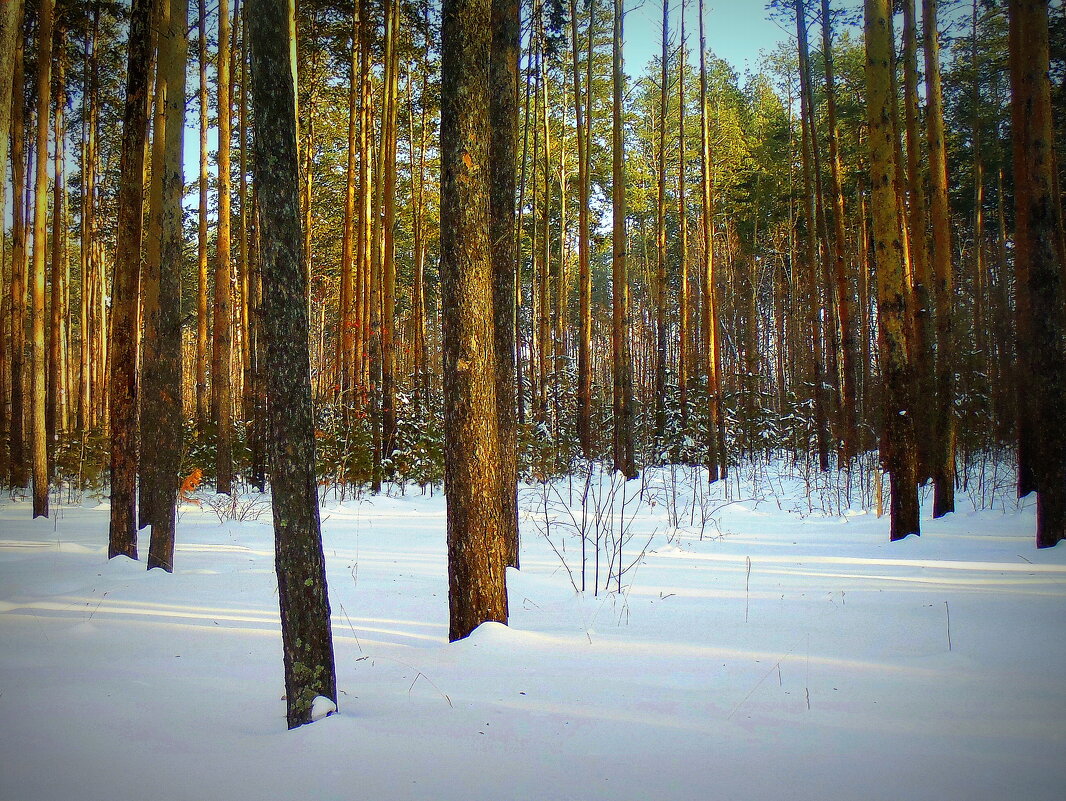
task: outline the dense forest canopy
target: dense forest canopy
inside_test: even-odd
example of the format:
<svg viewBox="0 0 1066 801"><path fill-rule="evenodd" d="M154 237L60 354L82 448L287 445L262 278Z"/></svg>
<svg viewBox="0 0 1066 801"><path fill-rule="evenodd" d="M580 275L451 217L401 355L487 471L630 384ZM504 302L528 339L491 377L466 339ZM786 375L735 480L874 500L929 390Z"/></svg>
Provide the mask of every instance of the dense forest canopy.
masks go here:
<svg viewBox="0 0 1066 801"><path fill-rule="evenodd" d="M1061 3L984 0L904 0L881 12L888 25L883 75L871 68L870 19L880 5L779 0L749 13L770 15L792 35L743 74L704 47L715 13L696 0L662 3L661 52L645 65L614 66L621 5L600 0L532 0L521 4L514 183L513 408L519 469L530 480L565 474L584 458L618 466L618 360L624 356L634 412L625 420L635 468L670 462L704 464L713 480L741 462L780 454L865 478L893 452L884 317L872 114L888 113L895 240L902 252L900 401L914 441L917 482L934 481L941 512L975 460L1005 460L1018 466L1020 492L1062 493L1061 474L1041 467L1058 456L1033 435L1054 426L1039 386L1062 387L1061 195L1066 111L1066 10ZM108 484L116 368L141 381L141 451L166 421L183 446L164 469L166 485L201 477L226 492L234 480L263 488L267 474L263 401L261 231L247 43L256 0L166 8L189 21L179 49L154 40L145 58L147 146L137 184L145 200L139 274L122 273L124 157L138 5L90 0L5 3L3 75L13 75L5 159L0 477L11 488L34 487L39 511L47 508L47 489L72 492ZM318 482L338 487L443 481L446 461L441 269L441 8L422 0L299 1L294 16L299 193ZM1032 118L1049 122L1050 249L1059 264L1030 289L1032 171L1019 166L1040 138L1017 127ZM161 329L178 325L180 376L177 407L148 402ZM184 73L184 186L166 195L165 130L182 106L160 89ZM1033 15L1045 21L1049 73L1039 68ZM884 109L870 109L872 81L887 80ZM176 197L178 229L165 228ZM620 220L625 270L618 273ZM152 315L174 307L171 324ZM159 32L163 2L151 5Z"/></svg>

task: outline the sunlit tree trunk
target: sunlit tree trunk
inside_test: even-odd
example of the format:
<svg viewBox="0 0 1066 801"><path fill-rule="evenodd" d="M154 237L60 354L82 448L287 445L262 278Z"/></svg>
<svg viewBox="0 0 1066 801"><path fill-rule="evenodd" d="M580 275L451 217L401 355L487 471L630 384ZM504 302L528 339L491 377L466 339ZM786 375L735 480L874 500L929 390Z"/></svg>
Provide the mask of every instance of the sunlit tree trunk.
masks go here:
<svg viewBox="0 0 1066 801"><path fill-rule="evenodd" d="M199 87L198 97L199 113L199 152L197 266L197 330L195 363L196 417L198 429L202 432L208 419L209 404L207 376L209 331L208 289L209 285L208 258L208 141L209 119L208 99L206 11L207 0L198 0L198 53Z"/></svg>
<svg viewBox="0 0 1066 801"><path fill-rule="evenodd" d="M690 349L688 251L688 229L686 189L686 164L687 156L685 127L686 123L686 92L687 53L685 47L685 21L686 1L682 0L680 28L680 56L678 60L678 103L679 107L678 142L678 195L677 200L679 235L679 250L678 307L679 337L677 369L681 426L683 431L687 431L688 417L688 369Z"/></svg>
<svg viewBox="0 0 1066 801"><path fill-rule="evenodd" d="M66 428L64 417L66 402L66 387L63 377L63 364L67 354L65 335L67 314L64 289L67 279L68 266L65 249L66 240L64 232L66 203L65 166L64 156L66 89L66 33L61 25L56 25L53 40L55 55L53 62L55 90L55 102L53 108L53 207L49 267L50 294L49 303L46 432L49 451L49 480L53 478L55 451L58 445L58 433Z"/></svg>
<svg viewBox="0 0 1066 801"><path fill-rule="evenodd" d="M10 482L13 487L26 487L29 478L25 442L25 372L28 256L27 248L26 207L27 172L24 53L24 39L20 32L17 40L13 70L13 99L11 116L12 208L12 224L10 329L11 333L11 412L8 432L9 472Z"/></svg>
<svg viewBox="0 0 1066 801"><path fill-rule="evenodd" d="M715 266L715 248L713 232L714 206L710 130L704 11L704 2L700 0L699 7L700 31L700 103L701 125L701 227L703 255L701 321L704 370L706 378L707 428L705 436L707 454L706 461L709 481L714 482L724 475L726 460L724 430L724 418L721 407L720 356Z"/></svg>
<svg viewBox="0 0 1066 801"><path fill-rule="evenodd" d="M218 211L214 297L214 313L211 387L212 391L212 418L217 425L216 492L230 494L233 473L232 432L232 329L233 325L231 239L231 157L232 115L230 62L231 32L229 0L219 0L218 52L217 57L218 139L217 161Z"/></svg>
<svg viewBox="0 0 1066 801"><path fill-rule="evenodd" d="M441 281L443 320L445 419L445 478L449 563L450 640L464 638L485 621L507 622L506 568L509 526L502 521L499 508L500 482L493 313L492 247L490 242L491 174L490 86L491 10L490 0L445 0L443 8L441 109Z"/></svg>
<svg viewBox="0 0 1066 801"><path fill-rule="evenodd" d="M184 257L182 202L184 191L184 172L183 159L187 49L188 0L160 0L167 3L160 15L158 70L163 82L163 94L165 123L161 132L165 141L159 168L161 174L160 237L160 261L154 329L157 339L153 347L145 342L145 354L152 353L155 359L143 373L141 442L142 446L142 487L149 486L153 502L150 522L152 529L147 567L173 571L178 477L182 448L182 401L181 328L182 324L180 278Z"/></svg>
<svg viewBox="0 0 1066 801"><path fill-rule="evenodd" d="M45 294L46 290L48 179L49 106L51 97L53 18L53 0L40 0L38 20L36 91L37 89L36 154L33 226L33 248L30 283L31 357L31 429L33 484L33 517L49 515L49 462L53 444L48 441L46 416L47 398L46 309Z"/></svg>
<svg viewBox="0 0 1066 801"><path fill-rule="evenodd" d="M865 0L866 77L873 220L873 241L877 264L878 305L881 349L881 367L884 386L884 432L881 461L891 478L891 541L919 533L919 510L917 496L916 456L910 397L910 369L906 341L906 289L902 235L895 182L897 133L891 109L896 100L891 81L894 57L889 0Z"/></svg>
<svg viewBox="0 0 1066 801"><path fill-rule="evenodd" d="M395 311L396 301L396 285L395 210L396 188L398 96L398 52L399 18L400 12L398 0L387 0L385 21L386 33L384 89L385 97L385 114L382 120L382 182L383 186L382 225L381 357L382 451L383 458L391 458L396 445L397 426L396 403Z"/></svg>

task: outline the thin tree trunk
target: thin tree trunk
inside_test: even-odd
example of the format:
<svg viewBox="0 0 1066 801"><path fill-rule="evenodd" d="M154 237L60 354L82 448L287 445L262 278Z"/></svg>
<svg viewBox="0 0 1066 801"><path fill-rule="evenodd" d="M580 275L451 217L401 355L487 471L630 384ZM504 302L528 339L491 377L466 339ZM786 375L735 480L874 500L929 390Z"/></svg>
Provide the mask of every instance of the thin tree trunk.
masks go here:
<svg viewBox="0 0 1066 801"><path fill-rule="evenodd" d="M688 417L688 369L690 346L688 256L688 215L686 193L686 162L687 158L685 125L686 115L685 77L688 65L685 44L685 23L686 1L682 0L680 28L680 56L678 60L678 100L679 114L678 137L678 199L679 252L678 305L679 337L677 368L677 376L679 391L680 419L682 431L687 433Z"/></svg>
<svg viewBox="0 0 1066 801"><path fill-rule="evenodd" d="M31 351L31 424L33 479L33 517L49 516L49 462L52 448L47 436L47 362L45 328L45 294L46 286L49 108L51 93L53 21L53 0L40 0L38 19L37 64L37 110L35 154L36 158L33 227L33 251L30 287Z"/></svg>
<svg viewBox="0 0 1066 801"><path fill-rule="evenodd" d="M633 438L633 389L629 334L628 238L626 231L626 207L624 167L623 98L625 77L623 71L623 0L614 0L612 136L612 194L613 216L612 241L612 331L614 431L613 454L614 470L621 472L627 480L637 478Z"/></svg>
<svg viewBox="0 0 1066 801"><path fill-rule="evenodd" d="M231 492L233 470L232 435L232 321L231 209L231 95L230 50L231 25L228 0L219 0L218 55L217 59L218 123L217 177L218 193L218 220L217 225L212 368L212 418L217 426L216 449L216 491L227 495Z"/></svg>
<svg viewBox="0 0 1066 801"><path fill-rule="evenodd" d="M822 32L825 73L829 156L831 171L834 225L833 234L833 266L837 313L837 339L840 345L839 380L841 391L841 415L842 461L848 463L854 458L859 447L856 425L857 394L855 389L856 351L852 318L852 301L846 263L845 215L838 136L831 16L829 0L822 0Z"/></svg>
<svg viewBox="0 0 1066 801"><path fill-rule="evenodd" d="M354 251L356 204L356 191L358 187L357 162L357 136L359 117L359 31L361 23L358 4L353 3L352 24L352 50L350 64L351 72L348 93L348 112L346 178L344 194L344 212L342 236L338 333L336 340L336 391L345 403L349 403L352 388L355 334L354 301L355 286Z"/></svg>
<svg viewBox="0 0 1066 801"><path fill-rule="evenodd" d="M209 324L208 289L209 282L208 261L208 140L209 121L207 63L206 0L198 0L198 51L199 85L198 101L199 109L199 175L198 238L197 329L195 371L196 409L197 430L202 433L208 420L209 404L207 376Z"/></svg>
<svg viewBox="0 0 1066 801"><path fill-rule="evenodd" d="M25 367L27 299L27 249L26 210L27 169L25 104L24 39L20 34L17 40L13 72L13 99L11 118L12 209L11 341L11 410L8 440L11 486L20 488L26 486L29 478L25 444Z"/></svg>
<svg viewBox="0 0 1066 801"><path fill-rule="evenodd" d="M383 186L382 231L381 349L382 457L390 459L396 446L397 420L395 401L396 388L395 327L396 274L395 245L395 210L397 147L398 67L398 53L397 42L400 10L398 0L386 0L386 33L384 90L385 96L385 112L382 122L382 182Z"/></svg>
<svg viewBox="0 0 1066 801"><path fill-rule="evenodd" d="M591 127L591 121L585 118L590 109L583 103L584 95L582 90L578 38L578 21L577 0L570 0L572 58L578 169L578 242L579 324L578 347L578 417L577 421L578 437L585 459L591 459L593 455L592 408L592 367L591 360L592 338L591 296L592 284L589 260L589 226L590 162L587 147L586 127ZM594 9L591 1L588 8L589 55L591 55L594 26Z"/></svg>
<svg viewBox="0 0 1066 801"><path fill-rule="evenodd" d="M706 464L709 482L717 481L725 472L719 468L726 464L724 421L721 408L720 362L713 227L714 204L710 138L704 9L704 2L699 0L700 35L700 103L701 125L701 227L703 258L702 281L702 315L701 320L704 369L706 378L707 428L705 438L707 451Z"/></svg>
<svg viewBox="0 0 1066 801"><path fill-rule="evenodd" d="M829 441L825 407L822 320L818 273L818 233L817 194L815 184L815 168L812 164L815 142L814 120L811 99L805 7L802 0L797 0L796 11L799 57L802 145L801 156L804 187L806 228L805 239L807 325L810 329L812 348L810 367L815 430L820 470L829 470Z"/></svg>
<svg viewBox="0 0 1066 801"><path fill-rule="evenodd" d="M656 332L655 411L655 423L656 461L661 461L666 432L666 402L667 336L666 304L667 290L666 247L666 122L669 109L669 0L662 0L662 40L660 82L660 101L658 125L658 154L656 224L655 328Z"/></svg>
<svg viewBox="0 0 1066 801"><path fill-rule="evenodd" d="M64 340L67 314L64 294L65 276L67 269L64 229L65 191L65 168L64 157L65 119L64 112L66 101L65 81L66 77L65 32L61 25L57 25L53 37L55 82L55 101L53 111L54 150L53 155L53 206L49 271L50 294L49 305L46 431L48 446L48 474L50 482L54 475L54 459L58 441L58 433L66 428L63 419L66 389L62 368L66 352Z"/></svg>
<svg viewBox="0 0 1066 801"><path fill-rule="evenodd" d="M492 0L492 38L490 56L489 122L491 133L491 142L488 154L491 166L490 184L490 240L493 282L493 325L496 360L495 387L500 459L500 515L501 535L507 539L507 566L519 568L519 536L517 502L518 463L515 370L515 285L517 273L515 230L516 158L518 130L517 86L520 42L520 3L516 0Z"/></svg>

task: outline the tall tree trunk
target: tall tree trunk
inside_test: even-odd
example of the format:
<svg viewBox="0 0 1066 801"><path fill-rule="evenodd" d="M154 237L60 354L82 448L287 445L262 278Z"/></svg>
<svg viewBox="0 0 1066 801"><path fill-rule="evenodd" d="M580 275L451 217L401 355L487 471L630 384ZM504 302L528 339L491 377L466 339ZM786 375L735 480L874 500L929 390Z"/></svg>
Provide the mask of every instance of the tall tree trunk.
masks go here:
<svg viewBox="0 0 1066 801"><path fill-rule="evenodd" d="M36 158L33 227L33 251L30 287L31 349L31 419L33 482L33 517L49 515L49 461L53 445L48 441L46 416L47 398L47 362L45 328L45 308L47 237L49 108L51 95L53 20L53 0L40 0L38 19L37 65L37 113L35 154Z"/></svg>
<svg viewBox="0 0 1066 801"><path fill-rule="evenodd" d="M206 0L198 0L198 57L199 79L198 95L199 115L199 177L198 236L197 331L195 369L196 409L197 430L202 433L208 420L209 404L207 377L209 326L208 288L209 282L208 259L208 140L209 120L207 64L208 58L206 24Z"/></svg>
<svg viewBox="0 0 1066 801"><path fill-rule="evenodd" d="M1019 387L1021 394L1032 394L1033 429L1041 433L1033 439L1032 466L1037 489L1037 547L1051 547L1066 537L1066 406L1062 403L1066 390L1066 286L1059 251L1060 223L1054 189L1054 137L1049 79L1048 4L1042 0L1009 0L1009 32L1013 131L1016 187L1025 184L1026 192L1016 192L1016 217L1017 223L1015 255L1019 297L1025 294L1033 324L1025 334L1019 330L1018 353L1027 361L1033 380Z"/></svg>
<svg viewBox="0 0 1066 801"><path fill-rule="evenodd" d="M515 370L515 287L517 275L516 241L514 237L518 122L517 88L520 41L520 0L492 0L491 16L492 36L490 59L489 119L491 142L488 156L491 165L490 186L490 239L493 281L493 327L496 358L495 389L500 458L500 524L507 546L507 566L519 567L519 536L517 502L518 463Z"/></svg>
<svg viewBox="0 0 1066 801"><path fill-rule="evenodd" d="M724 416L721 408L720 357L713 229L714 204L710 136L709 106L704 11L704 2L699 0L700 35L700 103L701 125L701 228L703 252L701 322L704 369L706 378L707 428L705 438L707 451L706 464L709 482L717 481L725 472L719 468L726 464L724 429Z"/></svg>
<svg viewBox="0 0 1066 801"><path fill-rule="evenodd" d="M928 136L930 204L933 238L933 268L936 311L936 361L935 440L933 465L934 496L933 517L937 518L954 511L956 428L954 409L955 381L953 286L953 275L947 177L947 160L937 21L937 0L923 0L923 19L927 106L926 132Z"/></svg>
<svg viewBox="0 0 1066 801"><path fill-rule="evenodd" d="M840 344L839 381L841 390L842 460L848 462L855 457L859 446L856 424L857 396L855 387L856 349L852 319L852 301L845 254L846 248L844 199L841 172L841 161L839 152L831 14L829 0L822 0L822 34L825 75L829 155L831 171L833 210L833 266L837 313L837 339Z"/></svg>
<svg viewBox="0 0 1066 801"><path fill-rule="evenodd" d="M629 315L628 240L626 229L626 209L624 159L623 99L625 78L623 70L623 0L614 0L613 60L612 75L613 96L612 109L612 196L613 216L612 239L612 330L614 439L613 444L613 467L628 479L636 478L638 474L635 461L633 434L634 417L632 372L629 333L630 320Z"/></svg>
<svg viewBox="0 0 1066 801"><path fill-rule="evenodd" d="M578 437L584 457L591 460L593 453L592 410L592 333L591 298L592 284L589 260L589 224L590 164L587 146L586 128L591 126L591 121L585 118L591 109L585 106L581 82L581 66L579 57L577 0L570 0L572 58L578 169L578 241L579 324L578 347L578 416L577 421ZM591 57L594 28L594 7L591 1L588 8L588 21L589 53Z"/></svg>
<svg viewBox="0 0 1066 801"><path fill-rule="evenodd" d="M396 445L397 423L395 400L396 391L395 322L396 283L395 236L395 207L396 185L398 94L398 39L400 9L398 0L386 0L386 35L384 88L385 98L385 114L382 121L382 182L383 186L382 229L381 353L382 451L383 458L391 458Z"/></svg>
<svg viewBox="0 0 1066 801"><path fill-rule="evenodd" d="M894 57L889 0L865 0L866 72L874 245L877 262L878 303L882 370L884 386L884 436L882 446L882 463L891 478L891 541L920 533L914 432L910 398L910 368L906 343L906 293L903 244L895 182L897 133L891 108L897 101L891 86Z"/></svg>
<svg viewBox="0 0 1066 801"><path fill-rule="evenodd" d="M337 374L335 384L336 391L344 403L351 403L355 334L354 302L355 282L355 270L353 265L356 206L356 191L358 187L357 164L357 136L359 117L359 31L361 23L358 4L353 3L352 24L352 46L348 95L348 112L346 176L344 195L344 214L342 232L338 326L335 358Z"/></svg>
<svg viewBox="0 0 1066 801"><path fill-rule="evenodd" d="M13 99L11 117L12 202L11 303L11 409L8 439L10 466L10 482L13 487L26 487L29 478L25 444L25 386L24 382L26 345L27 273L26 187L27 177L26 128L24 41L21 31L17 39L13 72Z"/></svg>
<svg viewBox="0 0 1066 801"><path fill-rule="evenodd" d="M669 0L662 0L662 40L660 82L660 100L658 126L658 155L656 221L656 253L655 306L656 356L655 389L655 461L661 461L666 431L666 402L667 336L666 303L667 292L666 245L666 125L669 101Z"/></svg>
<svg viewBox="0 0 1066 801"><path fill-rule="evenodd" d="M680 27L680 55L678 59L678 106L679 110L678 139L678 195L677 199L679 238L678 318L679 324L679 338L677 368L681 429L687 434L688 416L688 370L690 347L688 253L688 229L686 189L686 164L687 156L685 127L686 123L686 89L685 78L688 66L685 45L685 21L686 1L682 0Z"/></svg>
<svg viewBox="0 0 1066 801"><path fill-rule="evenodd" d="M796 11L799 57L802 145L801 157L805 200L804 214L806 222L805 241L807 323L810 329L812 348L810 367L815 430L820 470L829 470L829 441L825 406L822 321L818 271L818 220L813 153L816 146L808 58L807 26L804 1L797 0Z"/></svg>
<svg viewBox="0 0 1066 801"><path fill-rule="evenodd" d="M928 236L927 200L921 161L922 148L919 133L917 47L915 0L903 0L903 63L907 160L907 219L911 265L912 321L910 347L914 371L915 397L932 400L936 392L935 358L933 348L936 336L932 265L933 259ZM924 402L916 405L914 412L918 457L919 483L932 479L935 441L933 403Z"/></svg>
<svg viewBox="0 0 1066 801"><path fill-rule="evenodd" d="M148 570L157 567L169 572L173 571L178 474L182 448L181 290L180 281L183 259L182 199L184 192L183 160L187 48L188 0L167 0L160 17L158 70L163 86L163 95L156 98L164 103L164 145L157 168L161 171L160 237L160 263L155 309L150 312L146 306L146 316L154 314L155 343L145 342L144 353L153 357L150 367L142 373L141 462L142 493L147 489L152 499L150 547L147 564Z"/></svg>
<svg viewBox="0 0 1066 801"><path fill-rule="evenodd" d="M53 206L49 268L50 297L48 303L49 308L47 376L46 435L48 446L48 474L50 482L54 474L54 457L58 442L58 432L65 427L62 422L65 388L62 378L62 366L66 353L64 342L66 315L64 292L66 257L64 246L65 172L63 141L65 137L64 109L66 104L65 79L66 60L65 55L65 30L58 24L53 35L55 99L53 110L54 151L53 156Z"/></svg>
<svg viewBox="0 0 1066 801"><path fill-rule="evenodd" d="M96 78L98 57L97 53L100 11L97 6L85 32L83 52L84 56L83 85L81 113L83 126L81 156L82 189L80 209L80 290L79 317L80 329L78 410L76 425L83 438L92 427L92 372L93 334L91 325L94 320L93 305L96 284L99 280L96 270L97 264L91 253L95 244L94 229L94 207L96 175L95 128L93 122L98 104Z"/></svg>
<svg viewBox="0 0 1066 801"><path fill-rule="evenodd" d="M216 452L216 492L227 494L231 491L233 470L232 435L232 324L231 205L231 97L230 48L231 26L228 0L219 0L218 53L217 57L218 143L217 157L218 213L217 227L212 368L212 418L217 427Z"/></svg>
<svg viewBox="0 0 1066 801"><path fill-rule="evenodd" d="M255 180L260 206L264 299L263 323L273 518L285 672L287 720L290 729L310 722L314 699L322 695L337 703L336 677L317 492L309 360L306 272L302 263L299 198L299 173L296 131L295 74L290 57L292 37L286 0L255 0L248 27L251 50L251 77L255 127Z"/></svg>
<svg viewBox="0 0 1066 801"><path fill-rule="evenodd" d="M137 422L138 309L143 218L143 192L145 149L148 125L148 89L151 55L151 27L153 22L154 4L152 0L133 0L130 19L126 95L124 105L114 282L112 292L112 316L110 366L111 488L111 508L109 558L122 555L137 559L136 520Z"/></svg>
<svg viewBox="0 0 1066 801"><path fill-rule="evenodd" d="M445 419L445 478L449 563L450 640L463 638L484 621L507 622L506 568L509 526L502 521L499 507L500 485L493 309L492 250L490 238L490 102L491 3L487 0L445 0L442 20L441 149L441 281L443 320Z"/></svg>

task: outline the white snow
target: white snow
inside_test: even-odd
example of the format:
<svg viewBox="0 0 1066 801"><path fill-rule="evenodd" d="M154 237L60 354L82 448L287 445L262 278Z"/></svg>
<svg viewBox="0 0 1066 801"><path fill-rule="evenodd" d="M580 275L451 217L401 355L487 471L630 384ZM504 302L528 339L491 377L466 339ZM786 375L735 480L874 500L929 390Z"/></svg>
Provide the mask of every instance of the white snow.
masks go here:
<svg viewBox="0 0 1066 801"><path fill-rule="evenodd" d="M330 699L324 696L319 695L314 698L312 702L311 717L313 721L318 721L336 712L337 708L336 704Z"/></svg>
<svg viewBox="0 0 1066 801"><path fill-rule="evenodd" d="M574 593L581 581L580 480L558 482L547 499L539 486L523 488L522 570L509 572L511 625L485 624L464 641L448 645L444 499L417 494L325 502L322 515L337 662L340 713L287 732L270 518L221 524L210 508L182 507L174 575L145 571L144 561L106 560L107 505L58 505L52 519L31 521L29 501L0 502L0 801L50 801L427 799L779 801L1062 799L1066 785L1066 546L1035 550L1033 500L998 499L993 510L977 511L961 491L958 513L933 522L926 503L922 537L889 544L887 523L822 482L811 491L776 468L720 482L694 507L689 473L662 471L655 503L636 504L637 483L630 483L624 512L619 491L612 525L588 523L586 593ZM624 530L622 593L602 588L620 524ZM593 595L594 537L600 536L600 592ZM681 486L679 501L663 489L674 480ZM604 498L611 482L591 487Z"/></svg>

